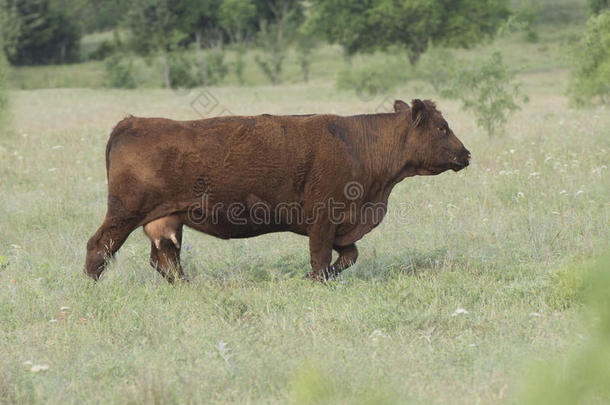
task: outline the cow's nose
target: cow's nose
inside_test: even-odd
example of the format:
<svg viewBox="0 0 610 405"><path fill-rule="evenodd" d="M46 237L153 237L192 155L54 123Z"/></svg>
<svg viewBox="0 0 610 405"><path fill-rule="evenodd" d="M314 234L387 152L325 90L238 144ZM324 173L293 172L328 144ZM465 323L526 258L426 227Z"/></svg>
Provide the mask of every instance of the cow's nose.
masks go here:
<svg viewBox="0 0 610 405"><path fill-rule="evenodd" d="M471 159L471 155L470 151L464 148L464 153L467 157L468 161L469 160Z"/></svg>

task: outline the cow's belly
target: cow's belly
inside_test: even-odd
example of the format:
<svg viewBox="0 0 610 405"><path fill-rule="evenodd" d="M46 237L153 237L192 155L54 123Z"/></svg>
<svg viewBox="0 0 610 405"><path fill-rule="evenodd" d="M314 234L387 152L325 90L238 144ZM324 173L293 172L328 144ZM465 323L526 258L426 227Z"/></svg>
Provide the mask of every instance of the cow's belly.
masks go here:
<svg viewBox="0 0 610 405"><path fill-rule="evenodd" d="M225 213L221 214L217 214L209 213L204 216L198 217L196 213L191 212L182 216L183 222L188 226L194 229L207 234L224 239L243 238L253 237L269 233L288 231L303 235L307 234L304 224L277 221L273 220L273 216L267 218L262 214L258 216L230 216Z"/></svg>

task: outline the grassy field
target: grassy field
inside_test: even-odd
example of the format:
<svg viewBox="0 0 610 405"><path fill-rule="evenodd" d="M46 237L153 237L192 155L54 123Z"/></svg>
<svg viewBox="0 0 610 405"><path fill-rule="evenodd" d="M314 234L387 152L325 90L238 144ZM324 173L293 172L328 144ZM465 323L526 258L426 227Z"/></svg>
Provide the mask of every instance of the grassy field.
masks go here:
<svg viewBox="0 0 610 405"><path fill-rule="evenodd" d="M518 77L531 101L509 120L506 136L490 141L455 102L440 99L418 82L367 100L334 90L335 63L309 85L290 83L280 86L221 87L180 92L161 90L46 89L13 91L13 126L0 140L0 403L294 403L298 404L517 403L523 376L534 361L560 357L586 340L591 322L582 316L583 263L607 249L609 238L609 190L610 114L607 108L570 110L563 94L567 76L564 62L552 51L561 45L550 35L541 44L495 43L462 55L468 57L501 47L513 63L530 66ZM455 132L473 154L472 166L461 172L405 180L392 193L387 220L359 243L360 261L337 281L323 286L302 279L310 266L306 238L288 234L274 234L246 240L221 241L189 230L185 231L183 261L191 284L170 286L147 265L149 244L140 230L133 233L99 284L82 275L86 241L104 218L106 199L104 148L110 129L126 114L192 119L230 111L235 114L324 112L342 114L374 112L394 98L434 97ZM212 96L218 104L202 106Z"/></svg>

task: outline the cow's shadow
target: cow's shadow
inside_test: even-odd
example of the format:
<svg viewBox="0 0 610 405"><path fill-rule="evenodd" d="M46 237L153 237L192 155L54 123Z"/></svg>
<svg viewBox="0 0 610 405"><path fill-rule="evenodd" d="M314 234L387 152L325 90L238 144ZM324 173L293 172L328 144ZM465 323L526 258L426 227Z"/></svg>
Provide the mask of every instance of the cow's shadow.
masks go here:
<svg viewBox="0 0 610 405"><path fill-rule="evenodd" d="M384 253L370 255L369 252L362 254L358 262L346 270L336 280L340 282L352 279L370 281L374 280L383 281L399 276L413 276L424 272L440 270L473 265L472 259L449 249L445 247L426 250L411 249L395 254ZM205 278L219 281L231 279L248 282L266 282L278 279L302 278L310 271L309 258L307 251L277 256L271 259L263 255L251 256L246 260L228 259L213 263L204 264L195 258L183 260L184 270L190 278Z"/></svg>

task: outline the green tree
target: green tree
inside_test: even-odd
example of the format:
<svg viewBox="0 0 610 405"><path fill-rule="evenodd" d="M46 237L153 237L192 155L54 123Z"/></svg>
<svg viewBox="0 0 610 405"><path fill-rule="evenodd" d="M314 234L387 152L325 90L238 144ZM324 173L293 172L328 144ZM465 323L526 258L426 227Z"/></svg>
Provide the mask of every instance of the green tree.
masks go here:
<svg viewBox="0 0 610 405"><path fill-rule="evenodd" d="M234 70L240 85L245 84L244 73L246 63L244 58L244 54L246 50L244 43L250 40L253 32L256 27L257 9L255 3L251 0L224 0L219 9L219 13L218 17L220 25L228 35L230 40L233 44L233 48L236 53L236 59L231 64Z"/></svg>
<svg viewBox="0 0 610 405"><path fill-rule="evenodd" d="M173 13L168 0L134 0L130 9L127 15L126 23L131 32L132 46L136 52L145 55L161 51L166 52L170 50L170 46L175 42L174 34L178 29L179 25L179 21Z"/></svg>
<svg viewBox="0 0 610 405"><path fill-rule="evenodd" d="M171 88L171 68L168 54L173 50L187 37L181 29L181 25L177 16L172 9L170 0L134 0L127 16L127 25L131 31L132 45L135 51L143 55L158 55L162 62L163 81L166 88Z"/></svg>
<svg viewBox="0 0 610 405"><path fill-rule="evenodd" d="M418 76L423 80L429 83L437 93L441 93L445 89L452 84L454 72L458 69L460 65L451 51L446 48L435 47L428 50L422 57L418 65Z"/></svg>
<svg viewBox="0 0 610 405"><path fill-rule="evenodd" d="M295 42L297 54L297 61L301 69L304 81L306 84L309 80L313 51L318 47L320 39L312 25L307 21L298 28L295 34Z"/></svg>
<svg viewBox="0 0 610 405"><path fill-rule="evenodd" d="M320 32L324 33L329 40L343 45L348 55L360 51L369 51L386 48L391 45L400 45L407 51L411 64L415 64L431 43L454 47L470 47L495 34L501 22L509 16L508 0L365 0L361 2L353 2L346 0L315 0L315 9L313 18Z"/></svg>
<svg viewBox="0 0 610 405"><path fill-rule="evenodd" d="M604 10L610 8L610 0L587 0L590 12L593 14L598 14Z"/></svg>
<svg viewBox="0 0 610 405"><path fill-rule="evenodd" d="M275 85L281 83L281 75L284 61L287 55L288 47L294 39L294 33L303 19L303 9L300 0L275 0L266 3L266 7L270 7L271 13L269 18L261 22L258 38L259 43L263 49L263 54L256 56L255 60L267 78Z"/></svg>
<svg viewBox="0 0 610 405"><path fill-rule="evenodd" d="M224 0L220 6L218 16L218 22L228 35L232 43L239 43L245 40L248 40L256 23L257 14L257 10L256 6L252 0Z"/></svg>
<svg viewBox="0 0 610 405"><path fill-rule="evenodd" d="M316 31L320 32L330 43L336 43L341 45L346 55L350 55L362 49L360 43L367 29L368 21L367 19L369 11L374 5L376 0L364 0L360 1L344 0L314 0L314 6L312 12L310 23Z"/></svg>
<svg viewBox="0 0 610 405"><path fill-rule="evenodd" d="M16 4L14 3L9 4L7 0L0 0L0 40L3 44L1 50L3 50L5 55L14 55L17 49L21 28L21 21L17 9Z"/></svg>
<svg viewBox="0 0 610 405"><path fill-rule="evenodd" d="M12 44L5 44L15 48L7 55L11 63L18 65L61 63L77 61L81 34L80 28L76 14L76 9L69 2L62 0L5 0L5 8L19 21L14 24L19 26L18 32L14 27L10 30L17 35Z"/></svg>
<svg viewBox="0 0 610 405"><path fill-rule="evenodd" d="M88 33L93 32L113 29L119 27L130 8L130 2L122 0L77 0L83 3L80 8L79 17L84 31Z"/></svg>
<svg viewBox="0 0 610 405"><path fill-rule="evenodd" d="M596 101L603 103L610 103L610 11L605 11L596 16L592 16L587 23L586 31L573 51L573 57L575 66L572 75L568 93L573 103L577 105L586 105Z"/></svg>
<svg viewBox="0 0 610 405"><path fill-rule="evenodd" d="M490 138L497 134L504 126L510 114L519 109L517 102L521 95L519 85L514 83L514 76L507 68L500 53L496 51L489 59L481 62L471 63L468 67L455 70L452 77L452 84L446 89L440 93L446 97L461 100L463 110L471 110L475 116L477 125L485 130ZM527 97L522 97L523 102L527 101Z"/></svg>
<svg viewBox="0 0 610 405"><path fill-rule="evenodd" d="M174 11L181 26L180 28L187 34L187 38L194 37L197 56L197 63L199 72L201 79L201 84L207 85L216 79L209 77L209 72L215 67L208 64L215 61L208 61L208 54L204 53L204 48L215 48L217 52L220 52L223 45L224 34L219 23L219 11L223 0L175 0L172 2Z"/></svg>

